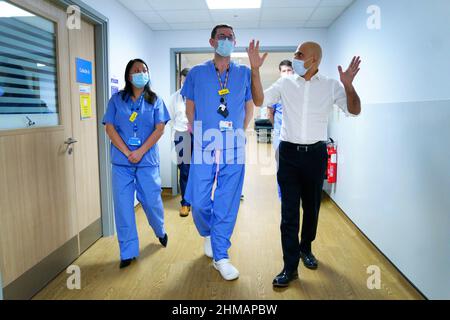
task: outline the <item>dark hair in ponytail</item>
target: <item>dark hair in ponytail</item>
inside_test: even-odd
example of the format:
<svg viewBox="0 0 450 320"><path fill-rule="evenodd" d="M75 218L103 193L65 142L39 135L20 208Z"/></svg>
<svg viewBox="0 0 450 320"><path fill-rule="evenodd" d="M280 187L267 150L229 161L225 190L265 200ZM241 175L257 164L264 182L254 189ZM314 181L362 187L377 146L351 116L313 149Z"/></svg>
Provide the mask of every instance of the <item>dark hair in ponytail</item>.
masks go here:
<svg viewBox="0 0 450 320"><path fill-rule="evenodd" d="M133 97L133 86L131 82L129 79L130 72L134 64L137 62L144 64L146 66L147 70L149 70L148 66L143 60L139 59L133 59L135 60L130 60L126 67L125 74L125 83L126 83L125 87L122 92L122 98L125 102L127 95L131 97L132 95ZM157 97L156 93L151 90L150 86L150 82L149 81L144 88L144 98L148 103L153 104L157 101Z"/></svg>

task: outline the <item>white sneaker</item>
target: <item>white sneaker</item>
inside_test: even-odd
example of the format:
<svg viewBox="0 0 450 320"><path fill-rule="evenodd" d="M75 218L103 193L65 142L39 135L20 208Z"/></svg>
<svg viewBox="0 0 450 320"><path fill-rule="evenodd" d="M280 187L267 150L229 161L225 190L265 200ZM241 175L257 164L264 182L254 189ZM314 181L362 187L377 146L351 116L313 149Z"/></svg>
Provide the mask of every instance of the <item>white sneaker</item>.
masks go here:
<svg viewBox="0 0 450 320"><path fill-rule="evenodd" d="M222 259L217 262L213 260L213 265L215 269L219 271L221 275L225 280L229 281L237 279L240 275L238 270L232 265L229 259Z"/></svg>
<svg viewBox="0 0 450 320"><path fill-rule="evenodd" d="M210 258L213 258L213 252L211 242L211 237L209 236L207 237L205 237L204 246L204 251L206 256Z"/></svg>

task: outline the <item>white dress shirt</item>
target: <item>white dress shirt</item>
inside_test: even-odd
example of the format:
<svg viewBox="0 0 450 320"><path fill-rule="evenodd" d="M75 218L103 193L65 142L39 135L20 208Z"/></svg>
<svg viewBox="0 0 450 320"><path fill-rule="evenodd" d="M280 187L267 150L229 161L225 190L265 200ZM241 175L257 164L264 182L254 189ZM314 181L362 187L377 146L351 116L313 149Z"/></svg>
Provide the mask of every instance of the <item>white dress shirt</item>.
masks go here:
<svg viewBox="0 0 450 320"><path fill-rule="evenodd" d="M174 93L170 98L168 106L168 110L171 118L170 124L173 129L175 135L175 131L182 132L188 132L188 119L186 115L186 105L184 100L182 96L180 95L181 89Z"/></svg>
<svg viewBox="0 0 450 320"><path fill-rule="evenodd" d="M263 106L273 105L282 99L283 103L283 110L280 140L296 144L313 144L320 141L327 141L328 137L327 130L329 117L334 105L336 105L348 115L347 102L345 90L339 81L325 77L318 73L308 81L296 74L281 78L268 89L264 93L265 97Z"/></svg>

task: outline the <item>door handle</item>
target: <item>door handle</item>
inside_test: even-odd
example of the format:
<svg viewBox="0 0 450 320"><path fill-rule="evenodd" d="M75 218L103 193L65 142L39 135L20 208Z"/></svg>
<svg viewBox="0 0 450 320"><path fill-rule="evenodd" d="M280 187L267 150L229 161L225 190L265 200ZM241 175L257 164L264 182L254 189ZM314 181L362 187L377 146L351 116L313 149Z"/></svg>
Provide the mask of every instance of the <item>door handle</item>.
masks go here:
<svg viewBox="0 0 450 320"><path fill-rule="evenodd" d="M78 141L71 137L67 139L64 143L67 147L68 154L71 155L73 154L73 149L72 145L78 142Z"/></svg>
<svg viewBox="0 0 450 320"><path fill-rule="evenodd" d="M71 137L72 138L68 138L64 143L69 146L71 146L73 144L77 143L78 141Z"/></svg>

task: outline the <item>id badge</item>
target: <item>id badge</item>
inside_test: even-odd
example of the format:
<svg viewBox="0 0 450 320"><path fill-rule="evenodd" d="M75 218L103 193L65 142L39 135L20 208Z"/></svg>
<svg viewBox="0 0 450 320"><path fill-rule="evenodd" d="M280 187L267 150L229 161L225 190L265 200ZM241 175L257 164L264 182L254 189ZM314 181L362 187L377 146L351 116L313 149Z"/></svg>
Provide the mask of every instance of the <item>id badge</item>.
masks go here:
<svg viewBox="0 0 450 320"><path fill-rule="evenodd" d="M217 92L220 94L218 95L222 96L230 94L230 93L229 89L223 89Z"/></svg>
<svg viewBox="0 0 450 320"><path fill-rule="evenodd" d="M229 121L220 121L219 123L220 131L229 131L233 130L233 122Z"/></svg>
<svg viewBox="0 0 450 320"><path fill-rule="evenodd" d="M133 112L130 118L129 119L130 122L134 123L138 115L138 114L137 112Z"/></svg>
<svg viewBox="0 0 450 320"><path fill-rule="evenodd" d="M130 137L128 141L128 144L129 146L140 147L142 143L141 144L141 139L137 137Z"/></svg>
<svg viewBox="0 0 450 320"><path fill-rule="evenodd" d="M228 108L223 104L221 104L218 109L217 112L225 118L227 118L229 114Z"/></svg>

